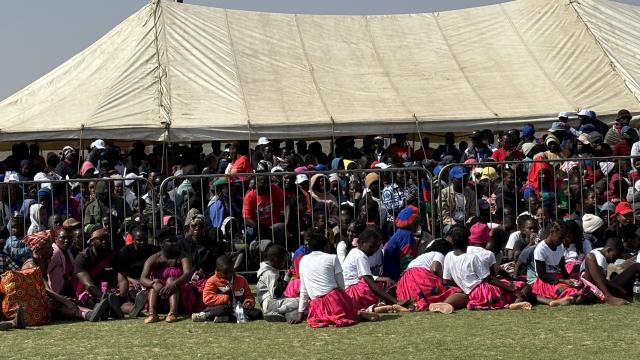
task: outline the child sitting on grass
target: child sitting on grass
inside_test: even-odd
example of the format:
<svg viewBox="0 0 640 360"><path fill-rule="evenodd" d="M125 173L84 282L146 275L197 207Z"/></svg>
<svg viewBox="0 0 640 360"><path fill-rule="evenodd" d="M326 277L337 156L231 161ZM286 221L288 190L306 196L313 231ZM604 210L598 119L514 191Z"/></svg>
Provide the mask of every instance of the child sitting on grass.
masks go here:
<svg viewBox="0 0 640 360"><path fill-rule="evenodd" d="M331 326L342 327L357 324L360 317L370 320L377 320L379 315L359 311L351 299L344 291L344 281L341 268L337 256L327 253L329 246L327 239L320 234L311 233L308 242L308 247L311 252L303 257L299 264L300 278L300 299L297 319L290 321L291 324L297 324L304 321L304 315L308 308L307 323L312 327L324 327Z"/></svg>
<svg viewBox="0 0 640 360"><path fill-rule="evenodd" d="M287 253L284 247L277 245L270 245L266 251L266 256L267 260L261 263L257 274L258 278L256 288L258 301L261 305L264 315L265 321L282 322L296 319L299 302L299 298L288 298L283 295L288 283L284 280L280 271L286 269L286 263Z"/></svg>
<svg viewBox="0 0 640 360"><path fill-rule="evenodd" d="M622 305L628 302L622 298L626 295L626 292L619 282L625 278L617 276L612 280L607 280L608 270L608 265L612 263L623 255L624 249L621 239L615 238L609 238L604 247L592 250L587 255L581 267L581 279L585 287L584 292L588 295L587 298L597 303L605 303L617 305Z"/></svg>
<svg viewBox="0 0 640 360"><path fill-rule="evenodd" d="M429 311L450 314L455 309L464 307L465 302L468 309L472 310L513 309L531 309L531 304L524 301L525 295L517 288L524 287L525 283L513 284L507 281L501 281L491 274L490 265L475 255L466 252L469 245L469 231L465 228L457 228L451 233L453 250L445 256L443 274L444 283L451 285L456 284L464 293L453 294L443 303L433 303L429 305Z"/></svg>
<svg viewBox="0 0 640 360"><path fill-rule="evenodd" d="M346 292L356 305L358 309L365 309L372 312L409 312L407 308L413 300L409 299L399 301L386 291L395 286L395 282L389 278L381 277L374 278L370 268L368 257L375 253L381 244L383 237L382 233L376 228L367 228L359 235L358 242L358 247L351 249L343 264L343 270ZM379 304L380 301L385 303Z"/></svg>
<svg viewBox="0 0 640 360"><path fill-rule="evenodd" d="M203 292L203 301L206 307L202 312L192 314L192 320L195 322L201 322L211 320L215 323L233 322L237 321L234 310L236 302L241 303L247 320L258 320L262 318L262 314L260 310L255 309L255 300L248 283L244 277L235 273L233 260L228 255L224 255L217 258L215 274L206 281Z"/></svg>

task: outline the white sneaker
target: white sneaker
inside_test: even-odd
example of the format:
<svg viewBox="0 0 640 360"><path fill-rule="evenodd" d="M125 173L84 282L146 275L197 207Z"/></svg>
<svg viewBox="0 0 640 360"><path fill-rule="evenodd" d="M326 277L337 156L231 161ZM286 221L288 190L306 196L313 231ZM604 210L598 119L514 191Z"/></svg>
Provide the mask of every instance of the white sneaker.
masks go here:
<svg viewBox="0 0 640 360"><path fill-rule="evenodd" d="M208 320L208 318L207 313L203 312L198 312L200 313L193 313L191 317L193 322L204 322Z"/></svg>

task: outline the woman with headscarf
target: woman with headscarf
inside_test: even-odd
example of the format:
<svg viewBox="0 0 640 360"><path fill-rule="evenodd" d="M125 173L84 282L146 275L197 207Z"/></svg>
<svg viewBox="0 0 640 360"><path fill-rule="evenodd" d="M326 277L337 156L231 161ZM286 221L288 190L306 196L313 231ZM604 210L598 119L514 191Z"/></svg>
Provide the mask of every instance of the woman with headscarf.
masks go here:
<svg viewBox="0 0 640 360"><path fill-rule="evenodd" d="M323 209L320 211L326 211L330 217L336 217L338 213L339 204L334 196L329 191L330 182L328 177L323 174L317 174L312 176L310 183L310 190L309 192L312 198L314 211L318 211L318 208Z"/></svg>
<svg viewBox="0 0 640 360"><path fill-rule="evenodd" d="M47 214L45 206L42 204L33 204L29 209L31 224L27 232L27 236L41 231L46 230L47 224Z"/></svg>
<svg viewBox="0 0 640 360"><path fill-rule="evenodd" d="M20 162L20 166L18 176L18 180L21 181L31 181L33 180L32 171L32 165L30 161L28 160L23 160Z"/></svg>
<svg viewBox="0 0 640 360"><path fill-rule="evenodd" d="M530 165L526 183L523 187L524 198L528 198L533 195L543 201L549 201L555 199L555 186L552 168L547 162L544 162L544 155L538 154L534 156L533 161L537 161Z"/></svg>

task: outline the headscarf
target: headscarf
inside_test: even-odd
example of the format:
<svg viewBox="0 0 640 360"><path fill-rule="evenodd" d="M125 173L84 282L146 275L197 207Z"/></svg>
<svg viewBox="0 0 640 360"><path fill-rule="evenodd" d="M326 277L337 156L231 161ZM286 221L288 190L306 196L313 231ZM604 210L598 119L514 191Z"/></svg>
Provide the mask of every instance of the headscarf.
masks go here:
<svg viewBox="0 0 640 360"><path fill-rule="evenodd" d="M338 205L337 201L333 194L330 193L328 188L330 183L329 179L326 175L322 174L316 174L311 177L310 184L310 189L309 193L316 202L327 206L327 210L337 209ZM325 192L318 192L314 190L314 185L321 177L325 177Z"/></svg>
<svg viewBox="0 0 640 360"><path fill-rule="evenodd" d="M49 241L51 237L51 232L47 230L43 230L26 236L21 241L31 249L33 253L39 252Z"/></svg>
<svg viewBox="0 0 640 360"><path fill-rule="evenodd" d="M340 162L342 161L342 158L338 157L338 158L333 159L331 163L331 170L338 170Z"/></svg>
<svg viewBox="0 0 640 360"><path fill-rule="evenodd" d="M527 182L528 186L534 189L536 193L540 193L539 171L544 169L548 170L552 177L553 173L551 167L547 162L535 162L530 165L528 174L527 178ZM534 156L533 160L536 161L545 160L544 155L538 154ZM553 179L551 179L550 184L550 190L554 191L555 188Z"/></svg>
<svg viewBox="0 0 640 360"><path fill-rule="evenodd" d="M83 176L90 171L93 170L93 173L95 173L95 167L91 162L87 161L86 161L84 162L83 163L81 167L80 174L82 176Z"/></svg>
<svg viewBox="0 0 640 360"><path fill-rule="evenodd" d="M401 210L395 220L395 223L398 228L405 229L412 229L418 218L418 208L412 205L408 205L408 206Z"/></svg>
<svg viewBox="0 0 640 360"><path fill-rule="evenodd" d="M28 235L30 235L47 229L42 223L42 219L40 219L40 210L44 208L44 204L33 204L29 209L31 224L27 232Z"/></svg>
<svg viewBox="0 0 640 360"><path fill-rule="evenodd" d="M479 246L483 247L489 242L490 236L490 230L488 225L481 223L477 223L470 227L469 245L475 246Z"/></svg>
<svg viewBox="0 0 640 360"><path fill-rule="evenodd" d="M30 166L31 164L32 163L28 160L22 160L20 163L20 167L21 171L25 166Z"/></svg>

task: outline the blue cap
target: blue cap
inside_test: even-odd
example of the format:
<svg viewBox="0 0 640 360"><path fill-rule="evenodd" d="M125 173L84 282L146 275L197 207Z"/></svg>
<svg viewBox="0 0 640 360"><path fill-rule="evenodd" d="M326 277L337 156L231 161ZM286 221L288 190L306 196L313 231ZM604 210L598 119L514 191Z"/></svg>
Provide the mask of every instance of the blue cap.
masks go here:
<svg viewBox="0 0 640 360"><path fill-rule="evenodd" d="M435 176L438 176L441 171L443 167L444 166L439 165L435 167L434 166L433 172Z"/></svg>
<svg viewBox="0 0 640 360"><path fill-rule="evenodd" d="M459 179L463 177L466 173L465 169L461 166L454 166L449 172L449 177Z"/></svg>
<svg viewBox="0 0 640 360"><path fill-rule="evenodd" d="M584 132L589 132L596 131L596 127L592 124L587 124L580 126L579 131Z"/></svg>
<svg viewBox="0 0 640 360"><path fill-rule="evenodd" d="M634 129L629 126L623 126L621 130L622 135L623 134L627 134L626 133L631 131L632 130Z"/></svg>
<svg viewBox="0 0 640 360"><path fill-rule="evenodd" d="M595 111L592 110L588 110L587 112L588 116L592 119L596 119L596 115Z"/></svg>
<svg viewBox="0 0 640 360"><path fill-rule="evenodd" d="M611 202L606 202L598 207L600 212L602 212L607 211L612 213L615 212L615 205Z"/></svg>
<svg viewBox="0 0 640 360"><path fill-rule="evenodd" d="M322 164L319 164L315 166L315 170L318 171L326 171L327 169L327 167L326 166Z"/></svg>
<svg viewBox="0 0 640 360"><path fill-rule="evenodd" d="M535 128L531 125L526 125L522 128L521 132L524 137L530 137L534 135L535 133Z"/></svg>
<svg viewBox="0 0 640 360"><path fill-rule="evenodd" d="M549 132L562 131L566 131L566 128L564 123L560 122L553 122L551 128L548 129Z"/></svg>

